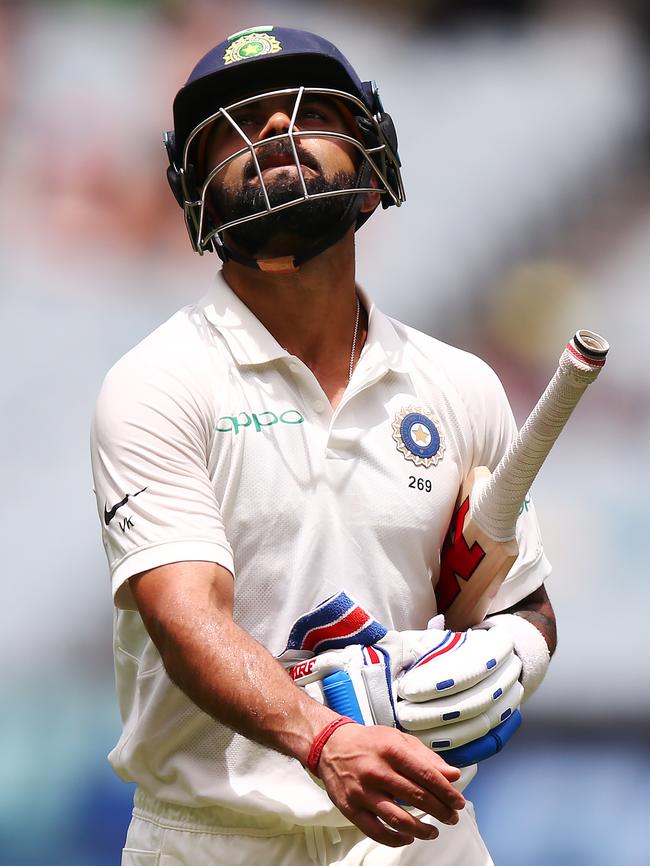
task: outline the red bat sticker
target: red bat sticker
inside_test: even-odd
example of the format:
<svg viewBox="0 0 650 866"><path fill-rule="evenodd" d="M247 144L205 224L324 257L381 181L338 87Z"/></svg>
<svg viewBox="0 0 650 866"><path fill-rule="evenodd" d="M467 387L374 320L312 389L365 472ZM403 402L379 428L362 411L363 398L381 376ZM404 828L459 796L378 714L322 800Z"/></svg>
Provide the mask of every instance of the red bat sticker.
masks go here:
<svg viewBox="0 0 650 866"><path fill-rule="evenodd" d="M439 578L436 587L436 593L438 612L445 613L460 592L459 578L468 581L484 557L485 552L477 541L469 548L463 534L463 528L469 508L469 496L463 502L456 513L441 552L441 565Z"/></svg>

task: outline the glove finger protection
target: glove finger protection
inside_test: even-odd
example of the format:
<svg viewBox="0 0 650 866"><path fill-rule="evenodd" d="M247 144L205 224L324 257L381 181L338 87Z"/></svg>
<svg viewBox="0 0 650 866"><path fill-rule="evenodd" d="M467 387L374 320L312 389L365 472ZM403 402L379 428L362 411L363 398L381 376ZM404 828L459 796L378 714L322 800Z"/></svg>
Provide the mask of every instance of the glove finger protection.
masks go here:
<svg viewBox="0 0 650 866"><path fill-rule="evenodd" d="M514 713L519 707L523 690L520 683L516 682L502 695L503 696L484 712L474 717L442 726L407 730L430 748L441 752L446 749L454 749L481 738L497 727Z"/></svg>
<svg viewBox="0 0 650 866"><path fill-rule="evenodd" d="M400 726L409 731L422 730L455 724L478 717L491 711L495 707L501 707L506 693L513 699L511 692L513 686L518 684L517 697L523 692L517 681L521 670L521 661L512 654L486 679L464 691L421 702L414 702L407 700L398 701L395 706L396 716ZM512 710L520 704L518 700Z"/></svg>
<svg viewBox="0 0 650 866"><path fill-rule="evenodd" d="M508 659L513 658L513 640L505 629L494 628L489 630L458 632L446 631L439 642L423 653L404 670L398 681L398 693L401 698L416 702L427 701L442 694L454 694L471 688L487 678ZM390 631L388 636L380 641L379 645L385 645L390 638ZM420 645L425 639L421 637L418 641L413 641L413 646ZM415 633L404 632L404 640L409 641L408 636Z"/></svg>

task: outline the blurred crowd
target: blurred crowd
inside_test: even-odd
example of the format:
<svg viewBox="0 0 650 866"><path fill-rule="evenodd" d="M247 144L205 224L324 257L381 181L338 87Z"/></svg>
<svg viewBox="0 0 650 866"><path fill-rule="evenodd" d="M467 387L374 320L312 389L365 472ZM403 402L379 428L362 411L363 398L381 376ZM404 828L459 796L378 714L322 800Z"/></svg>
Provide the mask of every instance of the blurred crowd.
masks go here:
<svg viewBox="0 0 650 866"><path fill-rule="evenodd" d="M412 0L398 4L392 2L314 3L307 13L294 3L204 0L45 2L4 2L0 9L0 119L3 128L1 179L5 192L1 209L3 233L11 235L13 244L42 246L54 257L96 248L141 256L175 254L185 242L162 175L160 134L171 122L170 97L184 80L198 56L245 21L257 20L258 16L320 20L335 33L338 20L349 20L356 28L346 47L353 53L361 35L366 37L357 54L367 54L372 73L390 82L387 71L393 67L395 54L411 44L415 54L426 49L424 44L455 27L455 39L462 42L462 27L482 25L482 39L495 35L495 21L518 23L533 12L571 27L578 10L588 8L592 17L609 6L619 14L626 4L533 2L529 0L483 3ZM439 101L433 99L419 108L435 114ZM511 124L503 124L504 135L513 136ZM471 70L451 69L455 73L471 75ZM372 50L372 37L377 36L376 52ZM457 56L467 62L462 49ZM433 81L433 97L439 89ZM434 65L432 71L446 73ZM496 103L486 109L499 110Z"/></svg>
<svg viewBox="0 0 650 866"><path fill-rule="evenodd" d="M560 648L546 684L529 705L521 743L478 781L475 797L484 801L488 839L503 822L497 811L521 774L533 783L518 800L555 815L546 825L534 824L528 846L503 838L501 866L544 866L554 863L643 866L650 862L649 842L634 831L649 803L646 613L650 590L641 544L647 532L643 484L634 484L650 457L650 381L647 376L650 251L650 14L643 0L482 0L335 0L307 3L290 0L42 0L0 0L0 304L1 340L0 521L5 537L0 653L5 660L0 686L6 699L0 796L0 859L9 866L103 866L115 863L130 798L103 763L118 728L111 669L111 600L88 467L87 429L102 375L117 358L181 305L201 295L219 262L191 253L179 210L167 186L161 132L172 127L171 100L200 56L227 35L253 24L274 23L321 32L348 54L363 77L378 79L384 103L397 123L407 196L405 207L378 214L358 236L361 282L387 313L486 357L501 376L521 421L552 371L565 340L580 326L601 330L613 345L606 370L580 406L533 489L554 574L549 589L560 616ZM619 788L600 788L596 757L605 760L609 777L632 783L627 809L607 845L588 829L594 815L610 813ZM574 798L585 802L578 842L554 797L560 768L568 766ZM614 751L623 727L635 738L625 753ZM29 841L18 830L27 811L36 821ZM603 641L602 632L624 623L625 638ZM534 756L535 780L519 767ZM558 738L551 758L543 752L551 734Z"/></svg>

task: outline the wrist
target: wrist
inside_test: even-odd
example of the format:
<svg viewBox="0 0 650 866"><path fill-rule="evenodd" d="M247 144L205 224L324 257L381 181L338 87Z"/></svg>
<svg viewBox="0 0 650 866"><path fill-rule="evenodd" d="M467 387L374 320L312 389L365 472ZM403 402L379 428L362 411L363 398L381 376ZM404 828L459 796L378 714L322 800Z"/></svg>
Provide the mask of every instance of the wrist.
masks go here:
<svg viewBox="0 0 650 866"><path fill-rule="evenodd" d="M314 775L318 776L318 767L323 749L326 744L334 732L340 727L347 724L357 724L354 720L345 716L338 716L326 724L313 739L305 764L306 768Z"/></svg>
<svg viewBox="0 0 650 866"><path fill-rule="evenodd" d="M513 641L515 652L522 662L522 669L520 680L524 690L524 701L528 699L536 690L543 680L550 663L550 652L545 638L536 626L523 617L516 614L497 614L489 617L481 623L480 627L489 628L496 626L500 626L508 631Z"/></svg>

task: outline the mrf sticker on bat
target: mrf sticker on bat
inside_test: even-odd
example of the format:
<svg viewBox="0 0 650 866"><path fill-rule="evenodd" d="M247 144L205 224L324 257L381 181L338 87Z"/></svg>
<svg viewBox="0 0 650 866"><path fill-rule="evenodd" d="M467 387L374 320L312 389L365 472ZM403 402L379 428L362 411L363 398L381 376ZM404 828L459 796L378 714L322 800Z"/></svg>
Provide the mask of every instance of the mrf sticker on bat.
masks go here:
<svg viewBox="0 0 650 866"><path fill-rule="evenodd" d="M445 450L444 438L439 421L429 409L421 407L410 406L402 409L395 417L392 423L393 437L398 450L403 454L404 458L419 466L427 468L436 465L443 457Z"/></svg>

